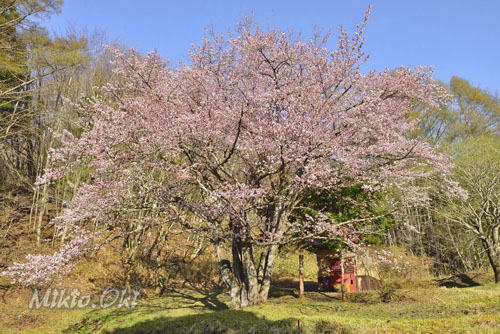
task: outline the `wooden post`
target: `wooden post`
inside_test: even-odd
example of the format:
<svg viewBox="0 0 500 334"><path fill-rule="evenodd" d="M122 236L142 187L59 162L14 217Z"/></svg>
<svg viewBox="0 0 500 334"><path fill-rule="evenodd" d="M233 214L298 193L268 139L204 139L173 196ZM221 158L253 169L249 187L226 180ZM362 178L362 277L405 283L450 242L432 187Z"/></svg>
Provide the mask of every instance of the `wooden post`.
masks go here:
<svg viewBox="0 0 500 334"><path fill-rule="evenodd" d="M341 256L341 298L343 302L345 298L345 293L344 276L344 254L342 251Z"/></svg>
<svg viewBox="0 0 500 334"><path fill-rule="evenodd" d="M304 296L304 251L301 247L299 250L299 298L303 298Z"/></svg>

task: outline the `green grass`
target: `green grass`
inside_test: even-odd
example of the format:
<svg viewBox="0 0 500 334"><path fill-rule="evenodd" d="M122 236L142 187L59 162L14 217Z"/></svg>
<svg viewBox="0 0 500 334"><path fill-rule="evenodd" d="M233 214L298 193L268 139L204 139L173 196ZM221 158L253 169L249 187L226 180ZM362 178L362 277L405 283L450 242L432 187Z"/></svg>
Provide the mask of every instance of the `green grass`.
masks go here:
<svg viewBox="0 0 500 334"><path fill-rule="evenodd" d="M500 333L500 285L491 284L468 288L455 288L433 287L398 291L399 300L389 303L379 302L376 292L360 292L351 294L348 301L339 301L339 294L308 292L304 299L295 298L293 285L282 284L281 288L274 290L268 304L249 307L239 310L230 310L228 296L223 292L202 292L187 290L181 293L172 293L165 297L141 300L138 307L132 310L112 308L108 309L64 310L28 310L25 305L0 304L0 333L66 333L70 334L97 333L109 334L140 333L180 333L184 334L205 333L224 333L228 334L245 333L298 333L299 323L302 333L448 333Z"/></svg>
<svg viewBox="0 0 500 334"><path fill-rule="evenodd" d="M298 251L291 250L287 252L282 252L281 256L277 258L273 271L273 279L296 278L299 271ZM306 280L316 281L318 271L316 254L306 251L304 253L304 276Z"/></svg>

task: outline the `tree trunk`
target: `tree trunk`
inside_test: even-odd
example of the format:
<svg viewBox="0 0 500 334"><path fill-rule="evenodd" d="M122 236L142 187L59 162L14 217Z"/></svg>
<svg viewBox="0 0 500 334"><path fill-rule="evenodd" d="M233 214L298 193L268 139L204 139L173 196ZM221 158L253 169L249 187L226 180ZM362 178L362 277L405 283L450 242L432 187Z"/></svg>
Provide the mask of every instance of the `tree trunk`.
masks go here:
<svg viewBox="0 0 500 334"><path fill-rule="evenodd" d="M40 247L41 243L42 233L42 227L43 217L45 213L46 209L46 206L48 198L48 189L47 184L44 184L42 194L41 201L41 205L39 215L36 219L37 219L36 230L36 243L37 247Z"/></svg>
<svg viewBox="0 0 500 334"><path fill-rule="evenodd" d="M267 302L273 270L279 249L278 243L274 243L263 247L258 265L257 266L253 254L253 246L241 233L244 222L239 221L235 218L231 217L230 222L233 234L239 237L231 239L231 252L232 262L223 257L223 249L222 240L216 240L215 242L221 275L223 280L230 292L232 305L233 309ZM284 211L281 202L277 201L272 207L270 211L268 223L268 231L272 232L279 235L283 232L282 220L286 219L287 215Z"/></svg>
<svg viewBox="0 0 500 334"><path fill-rule="evenodd" d="M247 244L242 247L242 253L243 261L245 265L245 275L246 273L245 282L246 291L247 295L248 305L254 305L259 303L259 289L258 285L257 272L253 255L252 248L251 244Z"/></svg>
<svg viewBox="0 0 500 334"><path fill-rule="evenodd" d="M272 272L278 252L278 245L271 245L262 255L264 264L260 266L263 274L259 276L252 252L252 246L246 243L234 242L231 248L232 262L225 258L223 248L220 240L215 242L218 260L222 279L230 293L232 306L234 308L240 308L248 306L267 302L270 287Z"/></svg>
<svg viewBox="0 0 500 334"><path fill-rule="evenodd" d="M240 306L237 297L238 293L238 289L235 285L233 277L231 271L231 265L229 260L227 260L224 256L221 242L218 238L215 242L217 256L222 279L226 286L230 290L230 294L233 308L237 308Z"/></svg>
<svg viewBox="0 0 500 334"><path fill-rule="evenodd" d="M239 308L261 303L259 296L259 282L257 278L257 273L251 245L241 242L233 241L231 249L233 261L232 266L230 261L224 258L221 241L216 241L217 255L222 278L230 292L232 307Z"/></svg>
<svg viewBox="0 0 500 334"><path fill-rule="evenodd" d="M259 274L262 278L259 294L260 294L260 302L263 303L267 302L270 286L272 274L279 249L278 244L273 244L268 248L264 263ZM283 205L283 199L277 198L270 211L268 217L270 230L277 235L281 235L284 231L283 223L282 222L287 220L289 212L287 212Z"/></svg>
<svg viewBox="0 0 500 334"><path fill-rule="evenodd" d="M493 270L494 274L495 283L500 283L500 245L492 245L488 240L482 239L482 243L484 248L486 252L491 266Z"/></svg>
<svg viewBox="0 0 500 334"><path fill-rule="evenodd" d="M271 281L272 273L279 248L278 245L272 245L267 256L266 264L264 268L264 272L261 285L260 284L260 289L259 293L260 297L260 303L265 303L267 302L270 285Z"/></svg>

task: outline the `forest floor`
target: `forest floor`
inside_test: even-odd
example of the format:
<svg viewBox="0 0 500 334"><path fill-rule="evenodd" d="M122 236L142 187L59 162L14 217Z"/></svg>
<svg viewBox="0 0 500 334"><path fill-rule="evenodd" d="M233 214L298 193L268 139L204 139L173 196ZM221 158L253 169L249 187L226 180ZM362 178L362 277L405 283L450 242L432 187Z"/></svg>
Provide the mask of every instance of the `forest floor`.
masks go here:
<svg viewBox="0 0 500 334"><path fill-rule="evenodd" d="M29 294L16 294L16 298L10 297L0 302L0 333L29 333L46 334L65 333L69 334L88 333L118 334L175 333L189 334L200 333L225 334L248 333L318 333L345 334L354 333L500 333L500 284L489 284L467 287L474 284L464 284L449 280L441 280L439 286L399 290L392 301L388 303L381 302L376 291L348 293L348 301L341 301L339 293L320 293L312 291L315 285L308 281L305 298L297 298L296 282L283 282L274 287L267 304L249 307L239 310L229 309L230 300L224 291L214 291L186 290L168 293L165 297L139 299L138 306L131 310L124 308L92 308L68 310L46 309L28 310Z"/></svg>

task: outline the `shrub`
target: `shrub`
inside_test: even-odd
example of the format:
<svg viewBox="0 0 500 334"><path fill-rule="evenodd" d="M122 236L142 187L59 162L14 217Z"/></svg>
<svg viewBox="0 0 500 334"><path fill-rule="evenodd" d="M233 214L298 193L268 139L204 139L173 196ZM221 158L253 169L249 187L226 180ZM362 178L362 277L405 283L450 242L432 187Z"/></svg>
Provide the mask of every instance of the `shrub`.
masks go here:
<svg viewBox="0 0 500 334"><path fill-rule="evenodd" d="M345 327L341 324L333 320L319 320L315 325L314 329L313 334L351 334L352 332L351 330Z"/></svg>

